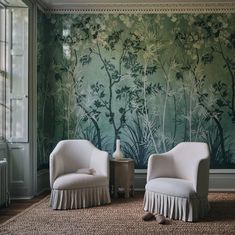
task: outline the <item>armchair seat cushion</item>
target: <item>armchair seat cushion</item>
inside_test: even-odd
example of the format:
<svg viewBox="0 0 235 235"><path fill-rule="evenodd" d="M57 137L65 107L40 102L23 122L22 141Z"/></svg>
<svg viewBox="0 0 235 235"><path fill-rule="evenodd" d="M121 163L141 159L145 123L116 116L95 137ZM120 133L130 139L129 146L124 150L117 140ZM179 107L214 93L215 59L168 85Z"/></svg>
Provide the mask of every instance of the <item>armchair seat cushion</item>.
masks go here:
<svg viewBox="0 0 235 235"><path fill-rule="evenodd" d="M194 198L196 197L196 193L191 182L187 180L175 178L157 178L150 180L146 185L146 190L150 192L158 193L162 194L166 194L170 196L173 196L187 198Z"/></svg>
<svg viewBox="0 0 235 235"><path fill-rule="evenodd" d="M94 175L82 174L74 173L70 173L68 174L62 175L58 177L55 181L53 185L53 189L60 190L64 190L77 189L93 187L100 186L105 186L108 184L108 180L107 177L100 175Z"/></svg>

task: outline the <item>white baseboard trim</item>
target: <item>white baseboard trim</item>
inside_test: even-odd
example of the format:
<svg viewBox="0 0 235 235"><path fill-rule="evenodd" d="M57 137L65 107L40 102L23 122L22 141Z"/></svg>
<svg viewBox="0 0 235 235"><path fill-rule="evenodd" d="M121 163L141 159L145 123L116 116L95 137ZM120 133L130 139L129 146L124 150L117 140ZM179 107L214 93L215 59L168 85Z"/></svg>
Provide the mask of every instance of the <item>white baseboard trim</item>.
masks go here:
<svg viewBox="0 0 235 235"><path fill-rule="evenodd" d="M209 191L235 191L235 171L233 170L225 170L227 171L219 170L212 170L210 171L209 184Z"/></svg>
<svg viewBox="0 0 235 235"><path fill-rule="evenodd" d="M44 169L37 172L37 195L38 195L50 189L49 178L49 171L48 169Z"/></svg>
<svg viewBox="0 0 235 235"><path fill-rule="evenodd" d="M27 197L10 197L10 201L13 200L28 200L33 198L35 196L27 196L29 197L25 196Z"/></svg>
<svg viewBox="0 0 235 235"><path fill-rule="evenodd" d="M235 192L235 189L225 188L227 189L222 188L219 188L215 189L209 189L209 192Z"/></svg>
<svg viewBox="0 0 235 235"><path fill-rule="evenodd" d="M235 192L235 170L233 169L229 170L225 169L227 170L210 170L209 183L209 191L214 192ZM135 172L134 185L135 191L143 191L145 190L146 178L146 170L142 170L136 169Z"/></svg>
<svg viewBox="0 0 235 235"><path fill-rule="evenodd" d="M210 170L209 183L209 191L214 192L235 192L235 170L231 169L233 170ZM49 169L45 169L37 172L37 194L43 193L45 191L50 189L49 180ZM134 185L135 191L145 191L146 177L146 170L141 170L137 169L135 170Z"/></svg>

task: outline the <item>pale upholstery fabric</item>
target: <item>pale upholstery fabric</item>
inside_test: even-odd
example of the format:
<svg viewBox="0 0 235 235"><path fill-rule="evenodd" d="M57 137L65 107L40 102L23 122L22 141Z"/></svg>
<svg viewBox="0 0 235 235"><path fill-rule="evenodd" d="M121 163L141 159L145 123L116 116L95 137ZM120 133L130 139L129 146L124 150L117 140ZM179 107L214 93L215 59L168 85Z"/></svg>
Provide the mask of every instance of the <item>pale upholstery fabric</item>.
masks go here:
<svg viewBox="0 0 235 235"><path fill-rule="evenodd" d="M146 190L159 193L163 193L168 195L170 196L174 196L176 195L180 197L195 198L196 196L196 194L190 181L181 179L173 178L157 178L149 181L149 182L146 186ZM174 187L171 186L174 185Z"/></svg>
<svg viewBox="0 0 235 235"><path fill-rule="evenodd" d="M53 185L53 189L61 190L62 189L76 189L92 187L96 187L96 185L105 186L108 184L108 181L106 176L98 175L93 175L74 173L69 173L71 174L66 174L58 177L55 181Z"/></svg>
<svg viewBox="0 0 235 235"><path fill-rule="evenodd" d="M173 219L177 219L187 221L196 221L200 218L206 216L209 208L208 199L209 164L209 151L207 143L191 142L185 142L179 144L174 148L168 152L161 154L154 154L150 156L148 161L146 190L144 200L144 209L150 212L163 214L163 215Z"/></svg>
<svg viewBox="0 0 235 235"><path fill-rule="evenodd" d="M92 175L95 174L95 170L92 168L85 168L81 169L79 169L75 172L77 173L82 174L88 174Z"/></svg>
<svg viewBox="0 0 235 235"><path fill-rule="evenodd" d="M50 177L51 195L50 204L53 209L75 209L101 205L103 204L110 203L109 184L109 160L107 152L99 150L87 140L63 140L58 143L50 155ZM85 174L89 168L92 170L93 174ZM79 169L81 169L81 173L79 173Z"/></svg>

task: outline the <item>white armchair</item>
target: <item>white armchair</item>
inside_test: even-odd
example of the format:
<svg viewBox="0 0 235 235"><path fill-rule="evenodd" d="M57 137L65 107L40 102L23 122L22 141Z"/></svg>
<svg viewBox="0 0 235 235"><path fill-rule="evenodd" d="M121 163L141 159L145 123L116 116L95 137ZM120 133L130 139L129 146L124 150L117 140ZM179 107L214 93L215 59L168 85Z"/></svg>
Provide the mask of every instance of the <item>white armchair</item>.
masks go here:
<svg viewBox="0 0 235 235"><path fill-rule="evenodd" d="M149 212L161 214L172 219L177 219L190 222L195 221L202 217L206 216L209 207L208 200L209 163L209 151L207 143L191 142L185 142L179 144L168 152L161 154L154 154L149 157L147 172L147 182L145 188L146 189L144 199L144 210Z"/></svg>
<svg viewBox="0 0 235 235"><path fill-rule="evenodd" d="M73 209L90 207L110 203L109 184L109 162L108 153L100 150L87 140L63 140L58 143L50 155L50 181L51 193L50 204L53 209Z"/></svg>

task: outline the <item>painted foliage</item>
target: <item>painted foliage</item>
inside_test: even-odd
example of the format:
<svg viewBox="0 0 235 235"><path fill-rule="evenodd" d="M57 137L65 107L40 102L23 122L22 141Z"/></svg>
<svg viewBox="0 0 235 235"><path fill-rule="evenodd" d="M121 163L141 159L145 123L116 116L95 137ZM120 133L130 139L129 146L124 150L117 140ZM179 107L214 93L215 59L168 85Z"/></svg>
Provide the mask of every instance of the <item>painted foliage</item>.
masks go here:
<svg viewBox="0 0 235 235"><path fill-rule="evenodd" d="M39 14L38 49L38 164L42 165L48 162L49 153L58 141L62 139L81 138L88 139L99 148L108 151L111 155L115 148L115 140L120 137L122 149L126 157L134 158L136 168L146 168L148 158L151 153L161 153L169 150L181 141L202 141L208 143L211 151L211 168L235 168L235 147L234 143L235 129L235 14L205 14L201 15L185 14L139 14L135 15L123 14L89 14L45 15Z"/></svg>

